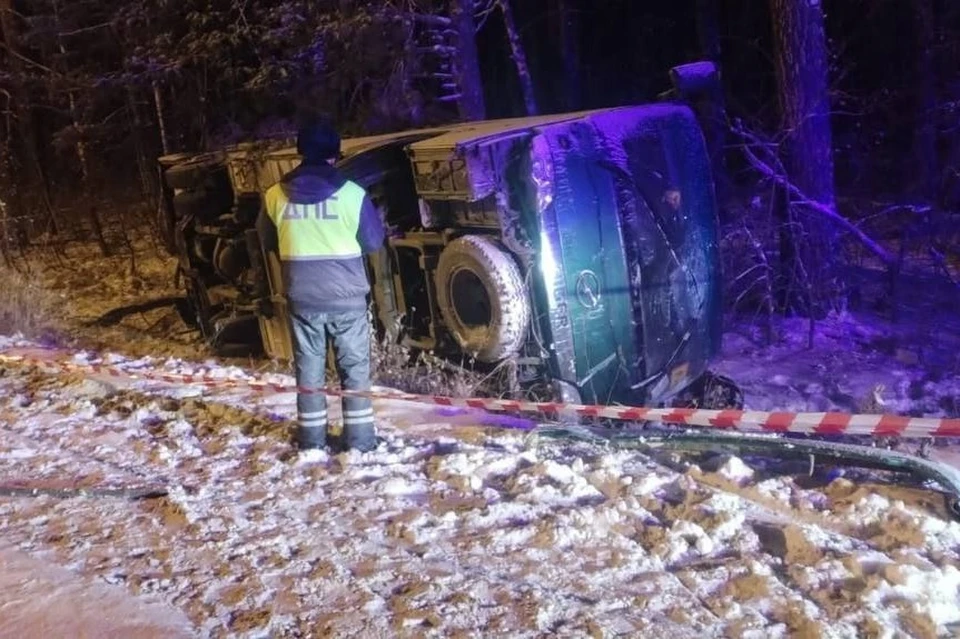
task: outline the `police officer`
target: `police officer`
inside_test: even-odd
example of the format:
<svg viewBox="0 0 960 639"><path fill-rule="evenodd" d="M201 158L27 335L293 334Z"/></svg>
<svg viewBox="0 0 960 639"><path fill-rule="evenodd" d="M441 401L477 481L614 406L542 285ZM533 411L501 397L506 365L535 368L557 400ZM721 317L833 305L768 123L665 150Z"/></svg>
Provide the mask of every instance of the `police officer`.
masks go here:
<svg viewBox="0 0 960 639"><path fill-rule="evenodd" d="M279 252L291 321L297 384L300 389L322 389L325 385L327 342L332 342L338 375L344 390L370 390L370 328L367 313L368 282L363 255L381 250L385 233L381 217L363 188L342 176L333 165L340 155L340 136L327 121L315 120L300 128L296 145L303 162L265 193L265 207L257 223L266 246L275 246ZM300 392L297 399L298 417L297 440L301 449L326 447L328 420L326 396L321 392ZM342 401L344 446L366 452L377 446L371 399L347 396Z"/></svg>

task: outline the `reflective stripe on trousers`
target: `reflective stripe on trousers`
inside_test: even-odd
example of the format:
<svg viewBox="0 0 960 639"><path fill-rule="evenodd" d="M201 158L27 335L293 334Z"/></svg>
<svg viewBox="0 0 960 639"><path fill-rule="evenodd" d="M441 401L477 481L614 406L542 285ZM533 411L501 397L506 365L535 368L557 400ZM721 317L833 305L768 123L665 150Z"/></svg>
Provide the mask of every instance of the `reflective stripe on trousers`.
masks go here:
<svg viewBox="0 0 960 639"><path fill-rule="evenodd" d="M370 391L370 331L366 310L334 313L291 314L291 322L297 383L299 387L316 390L325 386L326 348L328 337L334 350L337 371L343 388L347 390ZM367 451L376 446L373 408L370 398L342 397L342 407L345 445ZM302 432L310 428L308 438L317 443L324 442L328 423L326 397L323 393L298 393L297 401L299 425Z"/></svg>

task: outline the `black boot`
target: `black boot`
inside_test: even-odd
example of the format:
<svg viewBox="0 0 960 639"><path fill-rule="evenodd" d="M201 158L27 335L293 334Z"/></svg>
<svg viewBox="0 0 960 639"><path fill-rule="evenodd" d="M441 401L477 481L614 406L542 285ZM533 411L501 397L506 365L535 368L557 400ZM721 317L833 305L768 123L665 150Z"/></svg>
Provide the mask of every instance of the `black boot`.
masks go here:
<svg viewBox="0 0 960 639"><path fill-rule="evenodd" d="M296 440L300 450L321 449L325 448L326 444L326 427L301 427L297 428Z"/></svg>

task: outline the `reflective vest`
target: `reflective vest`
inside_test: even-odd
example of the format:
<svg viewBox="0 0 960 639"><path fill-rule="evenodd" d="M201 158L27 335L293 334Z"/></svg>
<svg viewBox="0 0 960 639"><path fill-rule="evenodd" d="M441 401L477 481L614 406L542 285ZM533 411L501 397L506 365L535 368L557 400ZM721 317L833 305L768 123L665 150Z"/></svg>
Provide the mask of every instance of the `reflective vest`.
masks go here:
<svg viewBox="0 0 960 639"><path fill-rule="evenodd" d="M302 204L290 202L279 183L273 186L265 193L265 205L267 213L277 228L280 257L284 261L345 259L360 257L362 253L357 237L362 205L366 194L363 188L348 180L342 187L326 199L318 203Z"/></svg>

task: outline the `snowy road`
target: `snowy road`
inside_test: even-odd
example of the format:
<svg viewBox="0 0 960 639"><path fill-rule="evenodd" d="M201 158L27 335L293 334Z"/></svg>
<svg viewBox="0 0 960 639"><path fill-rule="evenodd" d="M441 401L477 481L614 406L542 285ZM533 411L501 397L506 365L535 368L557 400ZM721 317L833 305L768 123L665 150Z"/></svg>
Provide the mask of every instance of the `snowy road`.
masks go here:
<svg viewBox="0 0 960 639"><path fill-rule="evenodd" d="M136 500L112 497L0 496L0 523L4 532L0 564L73 576L61 589L41 589L10 577L0 583L3 635L30 616L68 601L143 609L140 619L99 619L100 624L141 623L129 636L217 636L697 636L936 636L956 632L960 616L960 524L948 521L937 493L916 489L756 474L739 459L726 459L714 469L677 473L638 454L589 444L531 438L524 433L484 426L480 415L448 415L433 407L380 400L375 408L386 444L369 455L299 456L287 444L295 397L127 380L4 365L0 367L1 487L169 487L166 498ZM115 358L118 367L183 371L183 361ZM210 363L208 371L228 378L243 371ZM89 616L76 614L61 623L91 623Z"/></svg>

